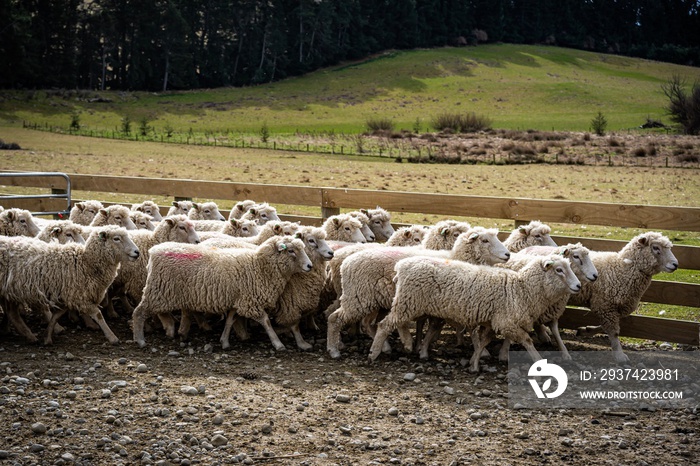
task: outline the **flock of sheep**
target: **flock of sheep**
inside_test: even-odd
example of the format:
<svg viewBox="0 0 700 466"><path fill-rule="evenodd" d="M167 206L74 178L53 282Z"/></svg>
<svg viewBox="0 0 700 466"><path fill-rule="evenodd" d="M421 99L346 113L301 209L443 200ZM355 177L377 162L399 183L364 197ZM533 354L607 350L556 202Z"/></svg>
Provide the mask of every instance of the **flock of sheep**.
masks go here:
<svg viewBox="0 0 700 466"><path fill-rule="evenodd" d="M551 342L550 333L565 357L569 357L556 325L567 304L588 307L600 317L603 330L609 335L615 361L627 362L619 340L619 319L634 312L653 275L678 269L671 242L660 233L649 232L636 236L618 252L591 251L580 244L556 245L550 236L550 227L537 221L515 229L505 241L500 242L497 231L449 219L430 226L407 226L394 231L388 212L380 207L330 216L320 228L281 221L273 206L248 200L235 204L227 220L213 202L175 201L164 218L155 202L147 201L129 208L121 205L104 206L98 201L78 202L71 211L69 220L44 220L19 209L0 209L0 305L4 332L10 324L30 342L39 341L22 316L35 312L46 324L44 343L51 344L54 334L64 330L58 321L67 312L94 328L100 327L111 344L119 341L105 320L122 318L112 305L115 299L132 320L133 341L145 346L145 326L162 327L168 336L187 338L193 320L201 329L210 330L217 321L226 321L219 342L228 349L231 330L242 340L249 338L249 326L254 322L263 327L276 350L285 349L276 332L290 330L299 349L307 350L313 347L301 336L300 325L314 332L317 318L327 321L327 349L331 357L338 358L342 349L341 332L347 325L356 324L373 339L369 360L392 349L386 338L396 329L404 349L426 359L444 324L454 327L459 343L469 333L474 347L469 370L476 372L489 342L497 335L504 339L499 358L506 361L511 341L524 346L534 361L541 359L529 333L534 329L539 341Z"/></svg>

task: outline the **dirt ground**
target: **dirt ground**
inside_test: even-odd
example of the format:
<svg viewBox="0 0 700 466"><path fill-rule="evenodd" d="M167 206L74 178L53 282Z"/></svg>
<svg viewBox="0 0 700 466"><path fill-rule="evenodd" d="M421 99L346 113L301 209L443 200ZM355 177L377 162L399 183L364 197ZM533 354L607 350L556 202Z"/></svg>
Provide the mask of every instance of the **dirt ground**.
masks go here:
<svg viewBox="0 0 700 466"><path fill-rule="evenodd" d="M101 465L154 464L206 465L227 464L364 465L373 464L428 465L526 465L535 464L688 465L700 463L700 413L696 409L647 411L535 410L508 408L506 365L485 359L481 374L471 374L464 368L471 351L455 347L453 334L446 333L426 362L398 352L382 356L371 366L366 361L370 340L363 336L343 335L347 346L340 360L330 360L325 351L325 332L304 332L315 347L307 353L296 349L291 336L281 336L289 350L276 353L263 333L253 333L252 341L240 342L232 338L232 349L222 352L217 332L193 332L190 342L171 341L159 331L147 334L147 346L142 349L131 341L127 320L109 322L122 341L118 346L109 346L102 333L69 323L53 346L28 345L14 333L0 337L0 465L63 464ZM580 338L567 331L564 338L570 350L594 349L610 351L605 337ZM656 348L653 343L625 349L633 351Z"/></svg>

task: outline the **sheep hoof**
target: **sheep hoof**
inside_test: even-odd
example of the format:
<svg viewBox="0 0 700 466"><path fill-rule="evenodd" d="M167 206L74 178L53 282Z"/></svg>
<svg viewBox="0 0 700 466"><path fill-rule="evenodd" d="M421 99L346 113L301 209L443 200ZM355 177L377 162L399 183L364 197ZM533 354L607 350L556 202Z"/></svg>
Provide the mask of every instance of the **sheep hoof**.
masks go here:
<svg viewBox="0 0 700 466"><path fill-rule="evenodd" d="M391 346L388 341L385 341L382 347L382 353L389 354L393 351L392 350ZM412 351L408 351L409 353Z"/></svg>
<svg viewBox="0 0 700 466"><path fill-rule="evenodd" d="M339 350L332 349L334 350L329 349L328 352L329 352L329 356L333 359L339 359L341 355L341 354Z"/></svg>
<svg viewBox="0 0 700 466"><path fill-rule="evenodd" d="M60 334L64 332L65 330L66 329L59 324L56 324L54 328L54 334Z"/></svg>
<svg viewBox="0 0 700 466"><path fill-rule="evenodd" d="M145 340L138 340L136 341L138 345L140 348L144 348L146 345Z"/></svg>
<svg viewBox="0 0 700 466"><path fill-rule="evenodd" d="M310 344L306 342L302 343L297 344L298 348L303 351L308 351L312 349L313 349L313 345Z"/></svg>
<svg viewBox="0 0 700 466"><path fill-rule="evenodd" d="M285 348L284 344L280 344L278 345L274 345L275 350L278 351L286 351L286 346Z"/></svg>
<svg viewBox="0 0 700 466"><path fill-rule="evenodd" d="M571 355L567 352L562 354L562 359L564 360L571 361L572 359Z"/></svg>
<svg viewBox="0 0 700 466"><path fill-rule="evenodd" d="M630 362L629 357L623 353L619 352L621 353L614 353L614 357L615 361L619 364L625 364Z"/></svg>

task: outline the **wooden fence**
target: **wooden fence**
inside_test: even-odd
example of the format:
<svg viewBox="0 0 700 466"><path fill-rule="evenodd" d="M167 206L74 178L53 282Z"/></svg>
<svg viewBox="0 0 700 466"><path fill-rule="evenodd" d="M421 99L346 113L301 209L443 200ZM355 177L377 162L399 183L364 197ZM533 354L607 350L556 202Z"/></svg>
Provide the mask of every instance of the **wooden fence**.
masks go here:
<svg viewBox="0 0 700 466"><path fill-rule="evenodd" d="M268 202L278 207L282 219L318 225L326 218L345 209L369 208L379 205L391 212L404 212L453 216L513 220L516 224L536 219L548 223L578 224L700 232L700 208L688 207L674 207L551 200L399 192L226 182L72 174L70 178L73 192L107 193L129 195L143 195L144 200L156 196L177 199L206 199L229 200L233 203L245 199ZM681 343L696 346L700 344L700 323L634 315L622 320L622 336ZM642 301L697 308L700 319L700 284L653 280ZM6 186L50 189L55 192L65 188L65 179L8 177L1 180ZM626 241L554 236L554 240L559 244L579 241L592 250L619 251ZM562 328L576 328L598 324L596 317L586 310L570 308L559 321ZM673 250L682 269L700 270L700 247L675 245ZM4 207L19 207L34 211L58 211L55 199L19 199L4 202ZM319 207L319 216L298 216L284 215L284 205ZM164 214L169 206L163 206ZM508 233L502 232L502 240Z"/></svg>

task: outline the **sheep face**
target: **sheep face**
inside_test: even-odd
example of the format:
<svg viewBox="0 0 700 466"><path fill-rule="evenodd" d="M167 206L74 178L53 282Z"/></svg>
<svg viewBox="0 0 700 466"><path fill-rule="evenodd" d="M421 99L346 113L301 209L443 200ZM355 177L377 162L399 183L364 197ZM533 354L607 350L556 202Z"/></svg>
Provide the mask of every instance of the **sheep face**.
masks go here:
<svg viewBox="0 0 700 466"><path fill-rule="evenodd" d="M213 202L207 202L205 203L192 203L192 207L187 215L192 219L205 220L215 220L226 221L225 217L220 213L217 205Z"/></svg>
<svg viewBox="0 0 700 466"><path fill-rule="evenodd" d="M119 226L128 230L133 230L137 229L136 226L130 217L130 213L129 209L121 205L113 205L104 209L100 209L90 225L93 226L97 226L114 225Z"/></svg>
<svg viewBox="0 0 700 466"><path fill-rule="evenodd" d="M258 235L260 231L257 222L249 220L230 219L229 221L233 232L232 236L241 237L252 237Z"/></svg>
<svg viewBox="0 0 700 466"><path fill-rule="evenodd" d="M190 210L192 209L193 203L190 201L173 201L172 206L169 210L167 214L168 216L177 215L188 215Z"/></svg>
<svg viewBox="0 0 700 466"><path fill-rule="evenodd" d="M379 241L387 241L395 231L390 221L391 217L387 211L378 206L374 209L360 211L369 217L369 227Z"/></svg>
<svg viewBox="0 0 700 466"><path fill-rule="evenodd" d="M270 221L280 221L275 208L265 203L262 204L256 204L249 207L247 211L240 218L247 220L252 220L257 221L258 225L263 225Z"/></svg>
<svg viewBox="0 0 700 466"><path fill-rule="evenodd" d="M199 236L195 230L193 223L183 215L178 216L167 217L158 225L158 230L164 229L168 229L167 241L174 242L196 244L200 243L200 239Z"/></svg>
<svg viewBox="0 0 700 466"><path fill-rule="evenodd" d="M4 234L8 236L25 236L34 237L38 235L40 231L39 227L36 225L30 212L26 210L13 208L2 211L0 214L0 221L3 225Z"/></svg>
<svg viewBox="0 0 700 466"><path fill-rule="evenodd" d="M430 228L424 239L424 245L430 249L436 249L447 250L452 249L458 237L462 234L467 232L471 227L467 222L459 222L451 220L447 220L439 222Z"/></svg>
<svg viewBox="0 0 700 466"><path fill-rule="evenodd" d="M76 225L70 224L65 224L63 225L49 226L50 230L47 234L51 241L55 241L61 244L74 243L81 244L85 244L85 240L81 232L81 228Z"/></svg>
<svg viewBox="0 0 700 466"><path fill-rule="evenodd" d="M567 245L563 250L561 254L569 259L573 271L580 280L586 280L593 283L598 277L598 272L591 259L589 249L584 247L579 243L571 245Z"/></svg>
<svg viewBox="0 0 700 466"><path fill-rule="evenodd" d="M109 248L119 255L120 255L128 260L137 260L140 254L139 249L131 239L125 229L112 226L104 227L92 234L91 237L96 237L99 242L105 247Z"/></svg>
<svg viewBox="0 0 700 466"><path fill-rule="evenodd" d="M237 203L231 210L229 214L229 220L234 219L240 219L250 208L256 204L256 202L252 200L245 200Z"/></svg>
<svg viewBox="0 0 700 466"><path fill-rule="evenodd" d="M160 212L160 210L157 204L151 201L144 201L142 204L134 206L134 210L141 212L152 217L152 220L156 222L162 221L163 218Z"/></svg>
<svg viewBox="0 0 700 466"><path fill-rule="evenodd" d="M554 274L559 281L568 289L571 294L578 294L581 290L581 283L574 273L568 260L561 256L554 255L542 260L540 263L545 273Z"/></svg>
<svg viewBox="0 0 700 466"><path fill-rule="evenodd" d="M475 227L464 233L459 236L453 248L457 256L462 248L465 248L471 252L470 262L480 264L491 265L508 261L510 257L510 253L503 243L497 237L498 233L498 229L487 229L480 227Z"/></svg>
<svg viewBox="0 0 700 466"><path fill-rule="evenodd" d="M367 242L374 242L376 238L375 234L372 231L369 226L369 218L362 212L358 211L354 211L347 214L357 219L361 222L362 226L361 227L361 231Z"/></svg>
<svg viewBox="0 0 700 466"><path fill-rule="evenodd" d="M532 221L527 225L519 227L518 230L519 234L524 237L527 244L527 246L552 246L557 247L556 243L552 240L550 235L551 231L550 227L537 221Z"/></svg>
<svg viewBox="0 0 700 466"><path fill-rule="evenodd" d="M296 271L308 272L312 270L313 266L311 261L305 251L304 243L299 239L287 236L280 237L275 237L267 241L273 243L279 255L286 255L286 260L282 260L282 264L290 266Z"/></svg>
<svg viewBox="0 0 700 466"><path fill-rule="evenodd" d="M325 260L330 260L335 256L333 251L326 241L326 235L324 231L319 228L303 228L294 235L295 237L300 239L305 243L306 251L309 256L313 256L315 255Z"/></svg>
<svg viewBox="0 0 700 466"><path fill-rule="evenodd" d="M101 202L94 200L85 201L76 203L72 209L69 216L70 220L83 225L90 225L97 214L103 207Z"/></svg>
<svg viewBox="0 0 700 466"><path fill-rule="evenodd" d="M640 260L634 260L639 264L640 268L646 268L653 274L660 272L673 272L678 269L678 261L671 251L672 245L671 241L660 233L654 232L648 232L635 238L630 242L639 252Z"/></svg>
<svg viewBox="0 0 700 466"><path fill-rule="evenodd" d="M132 211L130 214L130 218L135 225L137 229L142 229L151 231L155 231L155 225L151 216L139 211Z"/></svg>

